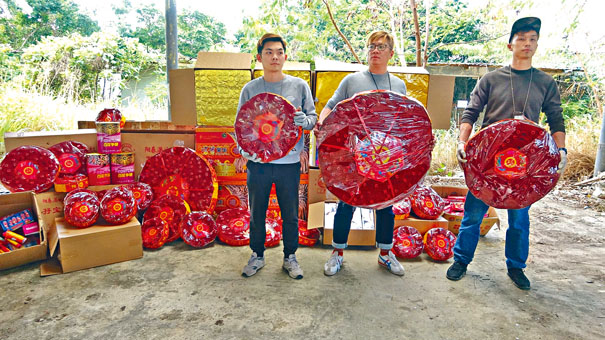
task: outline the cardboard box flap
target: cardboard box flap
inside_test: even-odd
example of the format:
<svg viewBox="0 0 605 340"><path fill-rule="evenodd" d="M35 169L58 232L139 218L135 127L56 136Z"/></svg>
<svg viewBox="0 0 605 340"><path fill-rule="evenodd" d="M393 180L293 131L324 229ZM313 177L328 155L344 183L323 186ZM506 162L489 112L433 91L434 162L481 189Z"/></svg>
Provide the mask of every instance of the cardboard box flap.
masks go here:
<svg viewBox="0 0 605 340"><path fill-rule="evenodd" d="M394 73L415 74L422 74L429 75L429 71L422 67L412 67L404 66L406 67L400 66L388 66L387 68L388 72Z"/></svg>
<svg viewBox="0 0 605 340"><path fill-rule="evenodd" d="M9 213L7 215L21 211L31 207L31 196L34 194L31 192L18 192L20 193L15 193L8 195L0 195L0 204L5 211L12 211Z"/></svg>
<svg viewBox="0 0 605 340"><path fill-rule="evenodd" d="M62 274L63 272L61 265L57 257L52 257L49 259L41 263L39 269L40 267L40 276L48 276Z"/></svg>
<svg viewBox="0 0 605 340"><path fill-rule="evenodd" d="M195 69L231 69L250 70L251 68L252 54L248 53L213 52L198 52L197 59L195 66Z"/></svg>
<svg viewBox="0 0 605 340"><path fill-rule="evenodd" d="M91 152L94 152L97 148L96 129L83 129L79 130L59 131L22 132L9 132L5 133L5 145L6 153L22 145L33 145L47 148L57 143L70 140L78 141L86 144Z"/></svg>

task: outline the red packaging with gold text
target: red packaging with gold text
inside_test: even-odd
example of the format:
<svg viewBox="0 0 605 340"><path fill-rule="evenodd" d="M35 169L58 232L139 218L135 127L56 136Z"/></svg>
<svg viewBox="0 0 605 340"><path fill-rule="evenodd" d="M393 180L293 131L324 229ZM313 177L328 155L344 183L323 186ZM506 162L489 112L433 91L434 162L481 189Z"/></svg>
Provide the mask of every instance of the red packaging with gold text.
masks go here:
<svg viewBox="0 0 605 340"><path fill-rule="evenodd" d="M87 168L89 179L89 185L93 186L100 185L106 185L110 184L111 180L110 173L111 175L110 164L110 158L109 154L89 153L86 158L87 160Z"/></svg>
<svg viewBox="0 0 605 340"><path fill-rule="evenodd" d="M134 183L134 153L130 152L126 152L122 153L110 154L111 162L111 184L130 184Z"/></svg>

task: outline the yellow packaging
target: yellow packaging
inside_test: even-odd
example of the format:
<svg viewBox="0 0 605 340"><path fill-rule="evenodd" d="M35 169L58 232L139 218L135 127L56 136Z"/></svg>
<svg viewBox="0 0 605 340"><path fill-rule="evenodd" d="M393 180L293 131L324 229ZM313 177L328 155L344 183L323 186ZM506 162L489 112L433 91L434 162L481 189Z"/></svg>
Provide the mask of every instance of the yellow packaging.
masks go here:
<svg viewBox="0 0 605 340"><path fill-rule="evenodd" d="M195 84L196 102L197 122L199 125L214 126L233 126L235 121L240 93L244 85L251 80L251 72L248 70L195 70Z"/></svg>

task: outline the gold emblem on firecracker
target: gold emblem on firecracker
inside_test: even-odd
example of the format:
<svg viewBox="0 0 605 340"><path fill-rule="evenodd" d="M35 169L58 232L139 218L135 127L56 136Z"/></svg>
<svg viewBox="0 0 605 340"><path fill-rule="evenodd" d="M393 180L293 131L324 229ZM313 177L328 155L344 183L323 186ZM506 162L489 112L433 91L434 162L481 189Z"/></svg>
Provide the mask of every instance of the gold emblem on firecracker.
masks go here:
<svg viewBox="0 0 605 340"><path fill-rule="evenodd" d="M101 133L107 135L115 135L120 133L120 122L96 122L96 127L97 133Z"/></svg>
<svg viewBox="0 0 605 340"><path fill-rule="evenodd" d="M130 152L124 152L126 153L121 153L111 154L111 164L114 165L119 165L124 166L133 165L134 163L134 153Z"/></svg>

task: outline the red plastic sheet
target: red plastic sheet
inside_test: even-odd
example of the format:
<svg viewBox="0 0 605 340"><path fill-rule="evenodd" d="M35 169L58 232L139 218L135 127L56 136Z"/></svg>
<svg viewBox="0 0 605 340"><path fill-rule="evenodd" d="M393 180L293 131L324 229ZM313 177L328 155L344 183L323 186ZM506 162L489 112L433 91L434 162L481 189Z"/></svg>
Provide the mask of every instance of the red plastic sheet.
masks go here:
<svg viewBox="0 0 605 340"><path fill-rule="evenodd" d="M265 246L267 248L278 246L280 241L282 238L282 227L277 220L267 218L265 224L266 231Z"/></svg>
<svg viewBox="0 0 605 340"><path fill-rule="evenodd" d="M190 214L185 216L182 221L180 227L180 235L184 242L193 247L200 248L204 247L213 242L217 236L218 232L217 226L212 216L205 212L193 212Z"/></svg>
<svg viewBox="0 0 605 340"><path fill-rule="evenodd" d="M236 208L238 209L229 209L224 211L219 214L216 221L218 229L218 239L222 242L232 246L243 246L248 245L250 241L249 236L249 231L250 215L247 209Z"/></svg>
<svg viewBox="0 0 605 340"><path fill-rule="evenodd" d="M100 212L100 202L98 198L93 192L81 191L67 196L64 198L64 216L66 221L72 225L81 228L85 228L94 224L98 219Z"/></svg>
<svg viewBox="0 0 605 340"><path fill-rule="evenodd" d="M123 116L119 110L114 108L107 108L99 112L95 120L97 122L120 122L120 128L123 128L125 124L125 116Z"/></svg>
<svg viewBox="0 0 605 340"><path fill-rule="evenodd" d="M172 195L164 195L151 202L149 207L142 218L145 220L158 217L167 223L169 230L169 235L166 242L172 242L180 237L180 224L185 216L190 213L190 210L186 203L179 197Z"/></svg>
<svg viewBox="0 0 605 340"><path fill-rule="evenodd" d="M150 249L156 249L162 247L167 241L169 237L169 230L168 223L164 220L159 217L152 217L154 218L145 219L141 227L142 237L142 242L144 247Z"/></svg>
<svg viewBox="0 0 605 340"><path fill-rule="evenodd" d="M218 197L218 184L216 174L209 162L205 158L198 155L191 149L182 147L175 147L165 150L153 156L146 161L139 177L139 181L150 185L153 189L154 197L159 197L165 194L177 196L186 201L194 211L204 211L211 214L214 210Z"/></svg>
<svg viewBox="0 0 605 340"><path fill-rule="evenodd" d="M418 230L412 227L408 226L401 226L395 230L394 235L394 241L393 250L394 254L398 257L407 259L414 258L420 255L424 248L423 240L422 236Z"/></svg>
<svg viewBox="0 0 605 340"><path fill-rule="evenodd" d="M60 164L55 155L50 150L35 146L21 146L7 153L0 165L0 180L5 187L12 192L33 191L37 193L44 192L53 186L53 182L57 178L60 168Z"/></svg>
<svg viewBox="0 0 605 340"><path fill-rule="evenodd" d="M404 199L397 203L393 205L392 209L394 214L394 215L401 216L401 219L405 219L409 217L412 208L411 203L411 201L409 197L405 197Z"/></svg>
<svg viewBox="0 0 605 340"><path fill-rule="evenodd" d="M53 145L49 149L57 158L61 166L60 175L71 175L80 174L87 175L86 166L86 154L88 153L88 149L85 144L75 141L66 141Z"/></svg>
<svg viewBox="0 0 605 340"><path fill-rule="evenodd" d="M445 200L438 195L432 188L421 185L419 185L411 197L413 211L419 218L424 219L433 220L439 218L442 214L446 206Z"/></svg>
<svg viewBox="0 0 605 340"><path fill-rule="evenodd" d="M123 224L130 220L137 212L136 202L131 191L124 187L116 187L107 191L103 196L101 203L101 214L106 221L112 224L117 225Z"/></svg>
<svg viewBox="0 0 605 340"><path fill-rule="evenodd" d="M456 236L450 231L446 229L442 228L433 228L426 232L424 237L424 241L425 249L428 255L433 259L437 261L445 261L453 256L453 250L456 240Z"/></svg>
<svg viewBox="0 0 605 340"><path fill-rule="evenodd" d="M526 207L539 200L554 188L559 178L557 173L560 157L557 145L548 132L538 125L528 120L517 120L511 119L497 122L481 130L467 142L465 149L468 161L462 165L465 175L466 183L473 195L490 206L502 209L518 209Z"/></svg>
<svg viewBox="0 0 605 340"><path fill-rule="evenodd" d="M328 190L344 202L354 206L376 209L384 208L397 202L412 193L419 182L429 169L434 141L431 125L426 109L417 100L388 91L379 90L359 93L352 97L337 104L321 126L319 144L319 160L321 173Z"/></svg>
<svg viewBox="0 0 605 340"><path fill-rule="evenodd" d="M138 211L142 211L148 208L151 203L153 199L153 191L150 185L140 182L136 182L138 183L131 184L126 187L131 190L136 201Z"/></svg>
<svg viewBox="0 0 605 340"><path fill-rule="evenodd" d="M264 162L269 162L286 156L302 136L302 128L294 124L294 114L296 110L293 105L284 98L278 95L271 93L260 93L244 103L237 114L235 125L235 131L238 145L245 151L251 154L255 154Z"/></svg>
<svg viewBox="0 0 605 340"><path fill-rule="evenodd" d="M312 246L316 244L320 237L320 233L318 229L308 229L307 222L303 220L299 220L299 236L298 240L300 245L307 246Z"/></svg>

